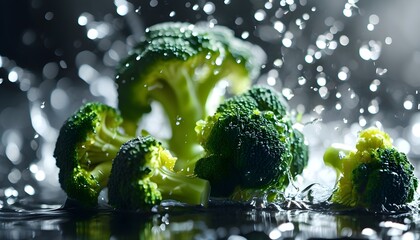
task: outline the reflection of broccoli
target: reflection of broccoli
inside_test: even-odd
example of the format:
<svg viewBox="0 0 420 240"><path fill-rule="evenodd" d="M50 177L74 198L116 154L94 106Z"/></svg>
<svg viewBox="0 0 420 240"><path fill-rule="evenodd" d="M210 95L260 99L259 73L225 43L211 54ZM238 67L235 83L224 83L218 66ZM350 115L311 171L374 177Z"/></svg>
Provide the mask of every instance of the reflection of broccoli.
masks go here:
<svg viewBox="0 0 420 240"><path fill-rule="evenodd" d="M257 76L265 56L258 47L234 37L233 33L224 27L216 26L212 28L205 26L171 22L156 25L149 28L146 32L145 40L136 46L132 53L120 66L116 79L118 86L119 107L124 118L124 127L126 131L134 134L137 128L137 124L142 115L151 111L151 101L160 102L169 120L173 136L168 141L168 147L178 158L176 167L178 170L185 169L191 159L195 159L202 150L197 141L194 130L195 122L209 115L205 107L210 104L217 104L220 100L209 97L217 84L223 80L227 81L234 94L245 91L250 85L251 79Z"/></svg>
<svg viewBox="0 0 420 240"><path fill-rule="evenodd" d="M124 144L121 148L113 163L111 174L109 180L108 187L109 203L113 206L119 209L148 210L153 206L160 203L164 199L171 199L193 205L207 205L210 189L208 181L194 177L190 177L183 174L172 172L176 159L156 141L152 136L135 138Z"/></svg>
<svg viewBox="0 0 420 240"><path fill-rule="evenodd" d="M248 200L254 196L261 196L272 191L282 190L289 184L289 174L293 177L301 173L308 160L308 147L304 143L303 135L292 127L292 122L287 111L287 106L282 96L272 89L261 87L254 87L243 94L229 99L219 106L215 114L197 123L196 131L207 154L196 163L195 172L200 178L208 179L211 184L213 197L230 197L237 200Z"/></svg>
<svg viewBox="0 0 420 240"><path fill-rule="evenodd" d="M331 198L333 202L347 206L354 207L361 207L378 209L395 205L401 205L412 201L418 184L418 180L414 175L414 168L409 161L404 153L400 152L392 146L392 141L388 134L375 128L370 128L360 132L359 138L356 145L356 150L351 151L333 146L328 149L324 155L324 162L336 169L340 176L337 188L334 192Z"/></svg>
<svg viewBox="0 0 420 240"><path fill-rule="evenodd" d="M59 179L61 186L65 191L69 198L79 201L82 205L89 206L93 206L97 204L97 200L99 193L107 184L113 160L122 144L132 138L119 132L118 129L122 123L122 119L115 109L100 103L89 103L80 108L77 112L66 121L62 127L55 147L54 156L56 159L56 163L60 170L59 175Z"/></svg>

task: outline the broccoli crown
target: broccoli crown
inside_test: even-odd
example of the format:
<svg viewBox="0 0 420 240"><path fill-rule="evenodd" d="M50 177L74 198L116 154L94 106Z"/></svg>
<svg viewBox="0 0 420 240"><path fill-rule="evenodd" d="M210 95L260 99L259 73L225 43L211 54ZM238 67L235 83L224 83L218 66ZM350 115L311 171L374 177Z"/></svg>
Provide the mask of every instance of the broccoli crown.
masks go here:
<svg viewBox="0 0 420 240"><path fill-rule="evenodd" d="M56 159L56 164L60 170L59 175L59 181L63 190L67 193L68 197L79 201L84 205L89 206L93 206L97 204L97 198L102 188L106 186L112 162L122 144L130 139L130 137L119 132L118 129L123 120L118 112L113 108L98 102L92 102L83 106L66 121L61 128L56 144L54 155Z"/></svg>
<svg viewBox="0 0 420 240"><path fill-rule="evenodd" d="M158 101L162 106L171 127L172 135L167 144L179 159L177 164L181 165L178 169L184 168L184 162L197 156L201 149L197 143L194 130L195 122L207 115L207 107L209 102L216 104L220 99L213 99L209 101L211 94L221 80L227 80L234 94L245 91L251 84L251 79L257 76L265 57L259 48L243 41L235 38L232 32L223 27L210 28L203 25L194 25L186 23L176 23L170 22L155 25L147 29L144 40L137 45L128 58L124 60L118 69L116 80L118 85L119 107L124 118L124 128L133 134L137 128L137 123L143 114L151 111L151 101Z"/></svg>
<svg viewBox="0 0 420 240"><path fill-rule="evenodd" d="M418 180L414 175L414 168L410 163L404 153L398 152L395 148L383 149L379 148L374 151L371 154L372 161L368 163L361 163L352 173L353 183L358 196L358 201L362 206L366 206L370 208L380 208L382 205L386 207L392 205L400 205L412 201L418 184Z"/></svg>
<svg viewBox="0 0 420 240"><path fill-rule="evenodd" d="M197 176L210 180L213 196L238 198L238 200L247 200L253 193L258 194L272 190L283 190L289 182L289 175L294 177L301 172L307 163L308 149L304 142L303 135L292 127L292 123L283 99L275 90L264 87L256 86L243 94L230 98L220 105L215 114L197 123L196 130L200 141L207 154L196 163L195 172ZM306 151L305 153L298 151Z"/></svg>
<svg viewBox="0 0 420 240"><path fill-rule="evenodd" d="M404 153L398 151L392 144L392 140L388 134L376 128L369 128L359 133L359 138L356 144L356 150L351 151L347 150L341 152L341 156L332 154L332 150L327 154L324 155L324 161L335 168L340 175L337 187L332 196L331 200L336 203L352 207L362 207L370 209L388 209L389 207L401 205L412 201L418 184L418 180L414 174L414 168Z"/></svg>
<svg viewBox="0 0 420 240"><path fill-rule="evenodd" d="M176 160L157 140L150 136L134 138L123 145L114 160L108 185L109 204L119 209L148 210L153 206L158 204L165 199L171 199L193 205L207 205L210 188L208 181L176 173L173 170Z"/></svg>

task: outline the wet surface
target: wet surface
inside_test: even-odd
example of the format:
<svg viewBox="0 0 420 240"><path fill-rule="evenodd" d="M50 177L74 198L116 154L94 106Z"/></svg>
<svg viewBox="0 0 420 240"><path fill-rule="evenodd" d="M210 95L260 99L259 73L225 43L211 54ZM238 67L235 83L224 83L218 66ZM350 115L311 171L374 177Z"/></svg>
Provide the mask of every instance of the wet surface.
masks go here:
<svg viewBox="0 0 420 240"><path fill-rule="evenodd" d="M54 1L33 0L1 3L0 78L0 239L7 239L219 239L272 239L345 238L382 239L416 239L420 238L419 217L416 204L406 213L380 214L338 210L322 203L329 195L319 190L314 196L304 198L306 203L289 201L263 208L257 204L252 207L213 200L209 208L193 208L170 203L149 213L130 213L116 212L102 204L99 210L83 210L67 205L63 207L66 198L58 183L58 171L52 154L59 129L66 118L85 102L96 100L116 107L115 68L141 38L146 27L165 21L207 22L210 26L219 24L231 28L236 36L259 45L269 54L261 76L255 82L269 85L281 91L289 101L291 107L302 115L303 129L311 150L309 166L294 184L301 189L318 182L330 189L335 184L335 172L323 166L322 151L334 141L353 145L358 130L370 126L379 126L389 132L396 146L410 157L412 163L419 169L420 145L420 80L420 36L417 30L419 2L415 0L400 2L390 1L326 0L318 1L294 0L268 1L243 1L235 0L213 1L109 1L100 5L95 1L73 1L58 4Z"/></svg>

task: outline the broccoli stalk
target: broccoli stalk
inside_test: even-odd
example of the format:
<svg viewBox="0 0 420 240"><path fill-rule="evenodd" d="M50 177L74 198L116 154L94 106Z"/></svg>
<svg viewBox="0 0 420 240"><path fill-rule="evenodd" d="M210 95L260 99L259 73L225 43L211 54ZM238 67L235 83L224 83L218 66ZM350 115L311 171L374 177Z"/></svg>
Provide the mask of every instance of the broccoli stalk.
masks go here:
<svg viewBox="0 0 420 240"><path fill-rule="evenodd" d="M56 159L56 164L60 170L59 175L59 180L62 188L67 194L69 198L79 201L82 205L89 206L95 206L100 192L107 184L112 165L112 161L118 152L121 145L133 137L121 133L118 129L122 123L122 119L118 112L110 106L95 102L83 106L69 118L66 121L61 128L56 144L54 155Z"/></svg>
<svg viewBox="0 0 420 240"><path fill-rule="evenodd" d="M172 136L166 142L167 146L178 158L175 169L193 172L187 166L193 166L202 150L196 138L194 127L196 122L209 114L208 104L216 105L221 99L212 97L217 85L226 80L234 95L244 91L251 85L251 79L257 76L265 56L259 48L250 44L235 38L232 32L222 27L216 27L212 28L184 23L165 23L151 26L146 32L145 40L139 43L128 58L119 67L116 79L118 86L119 108L124 119L123 125L127 132L134 134L138 127L139 119L146 113L151 112L151 102L156 101L161 104L170 124Z"/></svg>
<svg viewBox="0 0 420 240"><path fill-rule="evenodd" d="M155 205L159 204L162 200L169 199L175 200L192 205L199 205L206 206L208 201L210 190L210 186L208 181L194 177L174 172L173 168L177 159L171 155L168 150L164 149L160 143L150 136L135 138L124 144L118 154L114 161L108 185L109 204L119 209L142 210L148 210Z"/></svg>
<svg viewBox="0 0 420 240"><path fill-rule="evenodd" d="M360 132L356 145L356 150L351 150L343 145L334 145L328 148L324 154L324 163L334 168L337 172L338 182L336 188L332 194L331 201L335 203L350 207L359 207L376 210L387 209L394 206L399 206L411 202L414 198L414 194L417 188L418 180L414 174L414 168L409 161L404 153L398 151L392 144L392 140L388 134L376 128L369 128Z"/></svg>
<svg viewBox="0 0 420 240"><path fill-rule="evenodd" d="M287 109L285 101L280 94L270 88L256 86L244 93L229 99L220 105L215 114L197 123L196 129L200 142L205 150L205 155L196 163L195 172L198 177L210 180L212 188L211 196L220 197L228 197L235 200L246 201L254 197L260 197L266 194L271 196L269 200L273 200L279 192L285 189L290 180L289 176L294 177L302 172L308 161L308 148L301 133L292 127L292 121Z"/></svg>

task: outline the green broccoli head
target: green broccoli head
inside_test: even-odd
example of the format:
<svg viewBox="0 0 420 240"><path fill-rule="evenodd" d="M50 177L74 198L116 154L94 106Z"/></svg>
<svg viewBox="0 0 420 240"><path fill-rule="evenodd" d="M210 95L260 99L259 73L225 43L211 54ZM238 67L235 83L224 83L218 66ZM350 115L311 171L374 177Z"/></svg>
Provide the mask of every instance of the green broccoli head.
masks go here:
<svg viewBox="0 0 420 240"><path fill-rule="evenodd" d="M109 204L118 209L141 210L148 210L155 205L159 204L163 199L170 199L193 205L206 205L208 201L210 190L209 181L173 172L173 170L176 160L157 140L150 136L134 138L123 145L114 160L108 185Z"/></svg>
<svg viewBox="0 0 420 240"><path fill-rule="evenodd" d="M254 196L260 196L264 193L281 191L289 184L289 176L293 177L302 172L307 163L308 149L305 145L303 135L293 128L284 100L277 92L269 88L257 86L242 94L231 98L220 105L215 114L197 123L196 129L200 142L205 150L205 156L198 161L195 166L195 172L198 176L209 180L212 187L212 195L218 197L230 197L237 200L248 200Z"/></svg>
<svg viewBox="0 0 420 240"><path fill-rule="evenodd" d="M257 47L241 40L235 38L231 31L219 26L212 28L202 25L194 25L186 23L177 23L169 22L155 25L147 29L145 39L137 45L129 57L119 67L116 81L118 85L119 107L124 118L124 128L129 132L134 133L137 128L137 124L142 115L151 111L151 102L156 101L162 105L171 127L172 135L167 144L179 159L176 166L177 170L184 169L190 159L196 158L202 150L197 142L194 130L195 122L208 115L207 107L210 103L216 105L221 100L210 97L218 84L226 80L233 94L243 92L250 86L252 78L256 77L265 58L264 53Z"/></svg>
<svg viewBox="0 0 420 240"><path fill-rule="evenodd" d="M339 179L338 184L331 198L332 202L351 207L360 207L375 210L387 209L394 206L399 206L413 201L415 192L418 185L418 180L414 174L414 168L404 153L400 152L392 146L392 141L388 134L376 128L370 128L360 132L358 140L356 144L356 150L340 149L337 145L329 148L324 155L324 162L336 169L339 175Z"/></svg>
<svg viewBox="0 0 420 240"><path fill-rule="evenodd" d="M56 159L56 164L60 170L59 175L59 181L63 189L67 194L69 198L79 201L82 205L89 206L96 206L99 193L107 184L113 159L116 155L121 145L132 138L118 131L123 119L115 109L101 103L94 102L85 104L65 122L61 128L56 144L54 155Z"/></svg>

